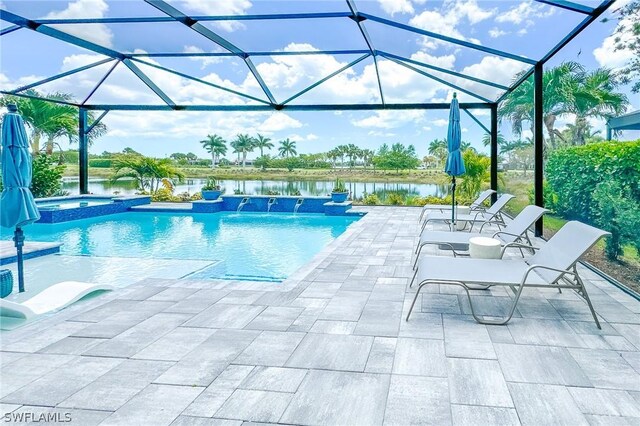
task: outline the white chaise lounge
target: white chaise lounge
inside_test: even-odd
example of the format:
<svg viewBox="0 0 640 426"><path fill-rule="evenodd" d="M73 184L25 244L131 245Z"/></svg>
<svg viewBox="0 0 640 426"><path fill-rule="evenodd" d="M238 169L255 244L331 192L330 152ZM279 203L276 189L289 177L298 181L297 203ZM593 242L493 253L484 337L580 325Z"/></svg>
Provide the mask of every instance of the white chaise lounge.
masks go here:
<svg viewBox="0 0 640 426"><path fill-rule="evenodd" d="M0 299L0 316L27 319L49 312L62 309L90 294L99 291L110 291L115 288L109 285L94 284L72 281L66 281L54 285L44 290L38 294L24 302L20 303L14 302L4 299Z"/></svg>
<svg viewBox="0 0 640 426"><path fill-rule="evenodd" d="M469 212L484 211L483 203L493 194L497 191L490 189L488 189L482 192L481 192L475 201L473 201L469 207ZM430 211L438 211L442 212L451 211L452 207L453 206L449 205L428 204L424 206L423 205L421 213L419 217L419 222L421 222L423 218L424 214Z"/></svg>
<svg viewBox="0 0 640 426"><path fill-rule="evenodd" d="M457 215L456 220L458 221L471 222L471 229L473 229L474 224L479 222L484 223L495 223L499 228L505 225L501 212L508 202L515 197L509 194L502 194L491 207L483 211L477 211L466 214L461 214ZM451 226L451 212L429 211L426 217L422 224L421 231L424 231L427 223L435 221L440 222L444 222Z"/></svg>
<svg viewBox="0 0 640 426"><path fill-rule="evenodd" d="M408 320L423 287L430 284L457 285L462 286L467 295L473 317L481 324L505 325L512 317L524 287L566 289L572 289L585 300L598 327L601 327L583 282L578 274L576 266L581 257L603 237L611 234L604 231L576 221L571 221L566 224L545 244L532 257L525 259L480 259L434 256L423 256L418 263L417 281L419 285L406 319ZM487 288L493 286L507 286L515 293L508 315L500 319L488 319L477 316L469 291L478 285ZM525 247L535 249L534 247L515 242L504 245L502 255L508 247Z"/></svg>

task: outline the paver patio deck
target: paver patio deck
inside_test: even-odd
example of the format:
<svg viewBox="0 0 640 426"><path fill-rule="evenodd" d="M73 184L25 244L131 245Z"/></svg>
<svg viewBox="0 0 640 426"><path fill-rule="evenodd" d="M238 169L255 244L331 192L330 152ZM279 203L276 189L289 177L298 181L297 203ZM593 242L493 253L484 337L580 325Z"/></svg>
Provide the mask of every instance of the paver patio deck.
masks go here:
<svg viewBox="0 0 640 426"><path fill-rule="evenodd" d="M422 424L449 425L640 424L640 303L584 268L580 268L602 323L602 330L597 329L584 302L574 293L526 288L513 320L506 326L486 326L474 322L461 288L450 286L426 287L409 322L403 320L416 289L409 286L413 248L416 241L418 208L359 208L369 213L325 249L321 254L282 284L246 282L149 279L75 306L2 335L0 409L3 413L70 413L73 424L172 425L239 425L246 421L294 424ZM510 294L503 288L473 292L481 314L497 314L510 302Z"/></svg>

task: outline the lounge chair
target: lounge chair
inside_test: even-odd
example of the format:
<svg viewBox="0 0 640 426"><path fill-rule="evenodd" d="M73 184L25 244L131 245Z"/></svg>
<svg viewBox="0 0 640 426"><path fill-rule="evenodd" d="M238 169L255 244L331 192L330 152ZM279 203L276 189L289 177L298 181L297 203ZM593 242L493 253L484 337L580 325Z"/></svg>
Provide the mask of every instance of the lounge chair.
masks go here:
<svg viewBox="0 0 640 426"><path fill-rule="evenodd" d="M480 193L476 200L471 203L469 207L470 212L480 211L484 211L484 207L481 205L493 194L497 191L489 189ZM451 211L452 205L447 205L428 204L423 206L418 221L421 222L423 218L425 213L433 210L442 212Z"/></svg>
<svg viewBox="0 0 640 426"><path fill-rule="evenodd" d="M519 242L531 246L532 244L527 233L528 229L542 216L549 210L533 205L529 205L522 210L514 219L507 224L504 230L498 231L491 234L482 234L484 225L481 226L479 232L463 232L435 231L427 230L423 231L415 251L416 257L414 264L415 270L422 248L426 245L433 245L446 246L448 250L452 250L455 256L459 255L458 251L464 251L468 250L469 240L471 238L491 235L492 238L499 239L504 245L513 242ZM522 253L522 248L518 247Z"/></svg>
<svg viewBox="0 0 640 426"><path fill-rule="evenodd" d="M49 287L35 296L22 303L12 302L5 299L0 299L0 316L26 319L30 319L39 315L64 308L90 294L99 291L109 291L115 289L112 286L71 281L65 281Z"/></svg>
<svg viewBox="0 0 640 426"><path fill-rule="evenodd" d="M575 290L585 300L598 327L601 327L583 282L578 274L576 265L580 258L601 238L609 233L576 221L571 221L566 224L541 248L530 258L518 260L455 258L432 256L424 256L418 263L417 281L419 285L406 319L408 321L421 290L425 286L431 284L458 285L464 288L468 298L472 314L476 321L483 324L504 325L512 318L524 287L553 288L559 289L566 288ZM510 287L515 295L507 316L496 320L480 318L475 312L469 291L473 285L488 287L497 285ZM506 244L502 251L503 256L508 247L520 247L535 248L516 242Z"/></svg>
<svg viewBox="0 0 640 426"><path fill-rule="evenodd" d="M493 223L497 225L500 230L505 224L501 211L511 199L516 198L512 195L508 194L502 194L493 205L484 211L471 212L468 214L457 215L456 221L471 222L470 232L476 222L483 222L483 224ZM442 212L434 211L428 213L422 225L421 231L424 231L427 223L434 221L445 222L451 227L451 212Z"/></svg>

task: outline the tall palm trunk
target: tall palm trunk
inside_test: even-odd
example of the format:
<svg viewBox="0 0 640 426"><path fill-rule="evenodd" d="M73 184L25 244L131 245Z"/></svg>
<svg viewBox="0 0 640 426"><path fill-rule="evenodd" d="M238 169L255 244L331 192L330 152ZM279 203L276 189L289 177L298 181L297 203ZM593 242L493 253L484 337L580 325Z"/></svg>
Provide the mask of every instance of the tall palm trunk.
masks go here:
<svg viewBox="0 0 640 426"><path fill-rule="evenodd" d="M243 151L242 154L242 167L244 168L246 165L247 151Z"/></svg>
<svg viewBox="0 0 640 426"><path fill-rule="evenodd" d="M215 152L211 152L212 159L212 163L211 168L215 168L216 166L216 154Z"/></svg>
<svg viewBox="0 0 640 426"><path fill-rule="evenodd" d="M31 146L32 154L35 156L39 154L40 152L40 142L42 134L39 130L34 130L32 135Z"/></svg>

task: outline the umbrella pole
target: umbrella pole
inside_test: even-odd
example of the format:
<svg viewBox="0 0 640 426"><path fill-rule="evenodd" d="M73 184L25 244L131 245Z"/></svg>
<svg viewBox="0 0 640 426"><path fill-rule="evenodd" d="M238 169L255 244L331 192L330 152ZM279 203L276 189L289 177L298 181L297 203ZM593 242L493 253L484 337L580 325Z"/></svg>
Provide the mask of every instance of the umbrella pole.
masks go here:
<svg viewBox="0 0 640 426"><path fill-rule="evenodd" d="M452 220L451 218L452 226L452 230L454 231L456 230L455 211L456 202L455 201L456 181L456 177L452 175Z"/></svg>
<svg viewBox="0 0 640 426"><path fill-rule="evenodd" d="M24 283L23 260L23 255L24 235L23 231L19 226L15 228L14 237L15 246L17 250L17 264L18 274L19 292L24 292Z"/></svg>

